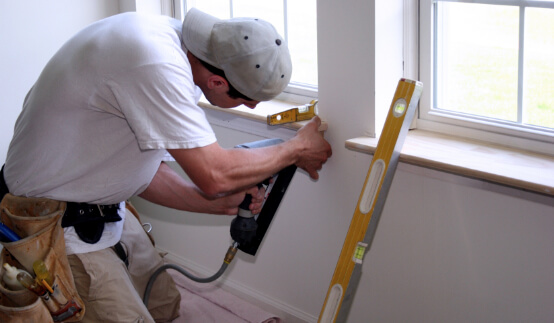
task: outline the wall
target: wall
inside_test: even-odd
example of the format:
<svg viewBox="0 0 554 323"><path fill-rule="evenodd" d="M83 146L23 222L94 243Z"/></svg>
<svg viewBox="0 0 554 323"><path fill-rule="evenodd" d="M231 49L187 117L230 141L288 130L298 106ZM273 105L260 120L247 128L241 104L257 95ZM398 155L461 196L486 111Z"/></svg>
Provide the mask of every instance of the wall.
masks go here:
<svg viewBox="0 0 554 323"><path fill-rule="evenodd" d="M70 0L58 0L54 1L0 1L0 43L3 49L0 58L0 109L1 113L0 124L1 133L0 140L0 160L4 162L12 134L15 121L21 109L23 100L25 96L50 58L64 42L79 30L92 22L119 12L119 5L117 1L107 0L84 0L77 2Z"/></svg>
<svg viewBox="0 0 554 323"><path fill-rule="evenodd" d="M554 315L551 301L554 297L554 202L552 198L404 164L400 164L373 244L365 259L362 277L348 322L548 322ZM321 89L320 102L330 126L326 136L333 146L334 154L322 171L320 180L315 182L300 170L295 176L257 257L239 253L222 280L224 287L281 314L289 322L314 322L319 314L371 157L344 149L344 140L373 131L358 120L368 120L367 106L393 96L384 80L396 72L397 60L380 66L383 50L353 37L358 34L381 43L387 41L374 35L395 24L398 3L372 25L372 18L385 2L378 1L348 0L337 9L330 0L318 1L318 14L326 19L346 17L348 21L322 31L336 38L337 42L320 42ZM29 4L24 1L0 1L0 41L4 50L0 53L1 80L0 97L0 157L4 158L23 98L47 60L60 45L77 30L92 21L119 11L114 1L82 0L78 2L66 0ZM230 241L228 227L232 217L192 214L156 207L139 199L134 199L145 220L152 222L158 247L171 253L167 257L204 274L211 274L218 269ZM228 147L264 137L232 129L237 120L226 120L227 116L210 113L211 120L224 120L214 127L222 145ZM267 136L289 137L295 134L288 131L266 130ZM241 121L245 129L261 126L252 121ZM397 49L386 48L397 54Z"/></svg>

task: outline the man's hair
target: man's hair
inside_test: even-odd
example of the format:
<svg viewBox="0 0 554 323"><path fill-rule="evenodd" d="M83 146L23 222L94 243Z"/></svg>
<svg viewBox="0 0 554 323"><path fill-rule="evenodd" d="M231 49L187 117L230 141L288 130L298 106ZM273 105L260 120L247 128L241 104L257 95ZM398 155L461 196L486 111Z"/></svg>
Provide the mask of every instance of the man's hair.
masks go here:
<svg viewBox="0 0 554 323"><path fill-rule="evenodd" d="M243 99L249 101L255 101L250 98L244 95L234 88L229 81L225 75L224 71L211 65L207 63L202 60L198 59L204 67L214 74L222 77L227 81L229 88L228 92L227 93L231 98L236 99Z"/></svg>

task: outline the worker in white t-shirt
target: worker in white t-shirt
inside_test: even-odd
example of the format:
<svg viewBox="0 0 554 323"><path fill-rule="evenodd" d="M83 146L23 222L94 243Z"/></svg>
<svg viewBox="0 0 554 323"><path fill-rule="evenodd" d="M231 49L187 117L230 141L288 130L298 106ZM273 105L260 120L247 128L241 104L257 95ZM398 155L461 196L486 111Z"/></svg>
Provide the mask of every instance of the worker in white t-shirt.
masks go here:
<svg viewBox="0 0 554 323"><path fill-rule="evenodd" d="M135 217L126 212L125 200L137 195L151 202L175 209L205 213L234 215L245 194L253 194L251 208L255 214L260 211L264 194L254 186L287 166L295 164L317 180L319 171L331 154L331 147L319 134L320 119L316 117L297 132L293 138L275 146L252 149L224 149L220 147L203 111L196 105L202 94L214 105L225 109L243 105L253 108L261 101L271 100L287 86L293 70L286 42L270 24L260 19L248 18L218 19L192 8L182 22L168 17L124 13L93 23L71 38L50 60L25 99L22 112L18 119L2 174L10 194L17 196L46 198L77 203L71 205L96 205L88 216L97 220L83 223L80 215L67 212L62 221L67 254L77 289L86 306L85 322L147 322L170 320L177 316L179 296L170 279L155 283L166 287L164 296L153 293L147 310L141 300L145 282L161 261ZM187 182L162 161L168 151L193 182ZM94 210L113 205L115 210L102 222ZM125 265L113 248L120 241L130 263Z"/></svg>

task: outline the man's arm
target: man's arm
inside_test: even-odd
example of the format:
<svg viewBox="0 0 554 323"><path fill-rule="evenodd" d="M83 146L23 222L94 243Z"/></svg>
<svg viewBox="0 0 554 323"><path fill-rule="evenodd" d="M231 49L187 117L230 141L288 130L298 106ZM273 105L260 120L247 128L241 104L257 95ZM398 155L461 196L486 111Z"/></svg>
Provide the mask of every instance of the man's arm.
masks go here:
<svg viewBox="0 0 554 323"><path fill-rule="evenodd" d="M252 187L247 190L216 199L207 199L195 185L185 180L166 164L162 162L156 174L146 190L142 192L139 196L153 203L180 210L203 213L217 214L236 215L238 211L238 206L242 201L247 193L253 196L250 208L254 214L260 213L265 191L265 190Z"/></svg>
<svg viewBox="0 0 554 323"><path fill-rule="evenodd" d="M289 165L295 164L300 168L305 170L314 179L318 178L317 172L331 155L331 147L318 132L318 128L321 123L320 118L316 117L300 129L293 138L281 144L262 148L242 149L224 149L216 143L200 148L188 149L178 149L168 150L194 183L209 197L215 197L243 190L263 181Z"/></svg>

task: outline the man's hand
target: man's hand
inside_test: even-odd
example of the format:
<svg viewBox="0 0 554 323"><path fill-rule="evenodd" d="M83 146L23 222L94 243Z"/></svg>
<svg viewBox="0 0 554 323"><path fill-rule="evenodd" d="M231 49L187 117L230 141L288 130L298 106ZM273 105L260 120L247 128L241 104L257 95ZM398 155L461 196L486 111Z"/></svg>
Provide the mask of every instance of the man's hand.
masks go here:
<svg viewBox="0 0 554 323"><path fill-rule="evenodd" d="M320 118L316 116L298 131L296 135L290 141L297 141L303 148L297 161L296 166L304 170L314 179L318 179L319 176L317 171L321 169L323 165L332 154L332 150L329 144L318 131L318 129L321 124Z"/></svg>
<svg viewBox="0 0 554 323"><path fill-rule="evenodd" d="M246 194L250 194L252 198L249 208L253 215L260 213L263 205L266 188L259 188L255 186L248 189L244 192L237 193L213 199L206 199L202 196L202 205L198 207L204 210L203 213L217 214L230 215L234 215L238 214L238 207L245 198Z"/></svg>
<svg viewBox="0 0 554 323"><path fill-rule="evenodd" d="M250 194L252 197L251 203L249 207L250 211L254 214L258 214L261 212L264 200L265 200L265 193L266 191L264 187L259 188L255 186L250 189L246 191L246 194Z"/></svg>

